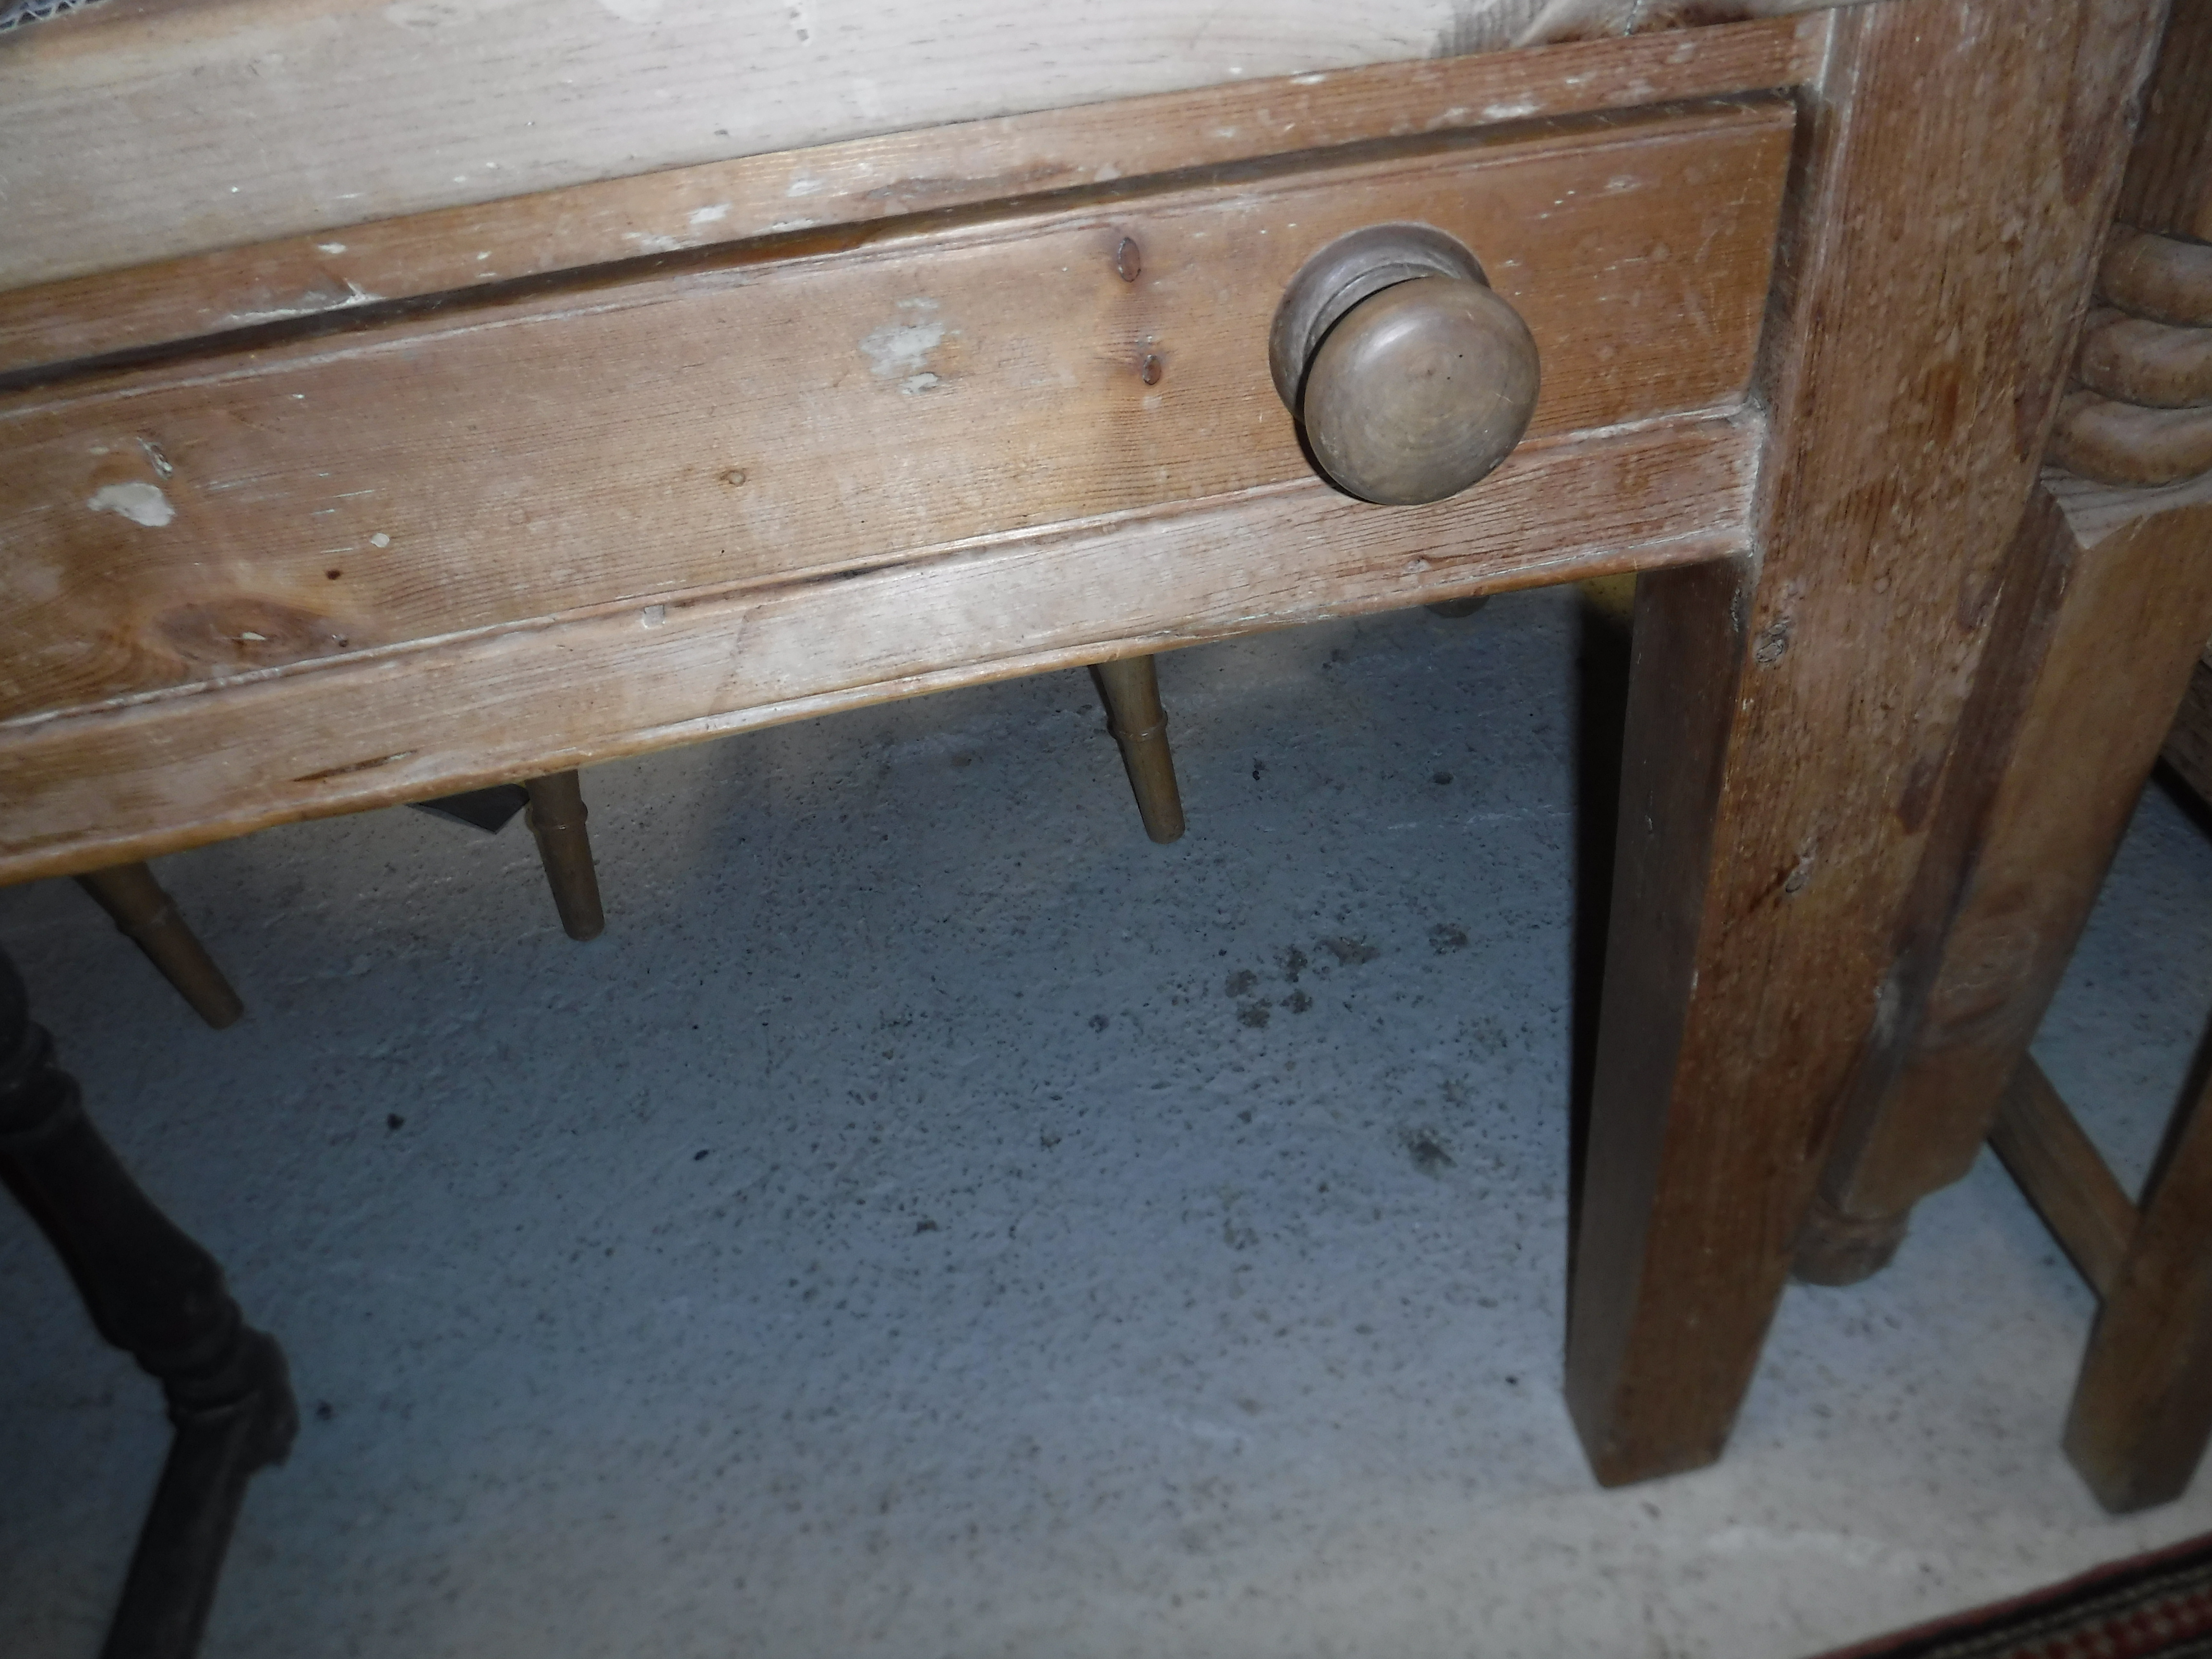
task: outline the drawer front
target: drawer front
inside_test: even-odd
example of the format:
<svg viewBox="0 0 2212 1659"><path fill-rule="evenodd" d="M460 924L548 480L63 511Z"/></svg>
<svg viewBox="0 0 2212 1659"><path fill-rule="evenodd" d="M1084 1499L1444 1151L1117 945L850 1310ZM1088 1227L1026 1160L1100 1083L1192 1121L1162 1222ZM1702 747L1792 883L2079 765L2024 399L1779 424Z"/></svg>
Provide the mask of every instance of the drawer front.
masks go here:
<svg viewBox="0 0 2212 1659"><path fill-rule="evenodd" d="M1100 207L892 232L860 248L669 274L125 378L72 392L25 393L0 411L10 464L0 497L0 718L21 718L625 605L688 599L893 565L1010 533L1203 502L1310 477L1266 366L1267 326L1285 283L1316 247L1365 223L1417 220L1462 240L1530 326L1543 359L1536 441L1736 404L1750 378L1790 147L1791 108L1780 100L1749 100L1130 195Z"/></svg>

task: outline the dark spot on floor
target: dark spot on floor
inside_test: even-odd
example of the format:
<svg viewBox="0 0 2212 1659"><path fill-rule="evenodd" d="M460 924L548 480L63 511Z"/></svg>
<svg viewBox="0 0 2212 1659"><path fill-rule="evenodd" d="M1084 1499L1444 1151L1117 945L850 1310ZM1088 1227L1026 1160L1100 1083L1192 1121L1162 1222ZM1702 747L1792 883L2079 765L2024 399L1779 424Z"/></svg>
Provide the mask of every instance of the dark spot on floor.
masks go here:
<svg viewBox="0 0 2212 1659"><path fill-rule="evenodd" d="M1059 1146L1061 1138L1058 1133L1047 1131L1041 1131L1039 1139L1041 1149L1049 1150Z"/></svg>
<svg viewBox="0 0 2212 1659"><path fill-rule="evenodd" d="M1089 1021L1091 1028L1095 1031L1102 1032L1108 1029L1109 1023L1109 1017L1102 1013L1093 1015Z"/></svg>
<svg viewBox="0 0 2212 1659"><path fill-rule="evenodd" d="M1313 999L1302 988L1295 991L1285 1000L1285 1006L1293 1012L1301 1014L1309 1011L1313 1006Z"/></svg>
<svg viewBox="0 0 2212 1659"><path fill-rule="evenodd" d="M1256 757L1252 763L1251 776L1255 781L1261 780L1266 769L1264 762Z"/></svg>
<svg viewBox="0 0 2212 1659"><path fill-rule="evenodd" d="M1240 969L1230 974L1224 981L1224 994L1232 999L1246 995L1254 989L1257 982L1257 974L1251 969Z"/></svg>
<svg viewBox="0 0 2212 1659"><path fill-rule="evenodd" d="M1464 929L1455 925L1440 923L1431 927L1429 933L1430 943L1437 954L1443 955L1465 949L1470 941Z"/></svg>
<svg viewBox="0 0 2212 1659"><path fill-rule="evenodd" d="M1270 1001L1263 999L1245 1004L1239 1007L1237 1016L1239 1022L1245 1026L1257 1029L1266 1027L1270 1021L1272 1005Z"/></svg>
<svg viewBox="0 0 2212 1659"><path fill-rule="evenodd" d="M1285 980L1294 986L1297 982L1301 972L1309 966L1309 959L1304 953L1295 946L1286 946L1279 957Z"/></svg>
<svg viewBox="0 0 2212 1659"><path fill-rule="evenodd" d="M709 1156L710 1149L701 1149L694 1153L694 1161L702 1161Z"/></svg>
<svg viewBox="0 0 2212 1659"><path fill-rule="evenodd" d="M395 1113L386 1115L386 1122L387 1132L395 1132L403 1127L407 1120L402 1115Z"/></svg>
<svg viewBox="0 0 2212 1659"><path fill-rule="evenodd" d="M914 1231L917 1235L940 1231L939 1224L933 1219L924 1218L917 1223Z"/></svg>
<svg viewBox="0 0 2212 1659"><path fill-rule="evenodd" d="M1453 782L1453 775L1449 770L1438 770L1432 775L1432 782L1438 786L1447 786Z"/></svg>
<svg viewBox="0 0 2212 1659"><path fill-rule="evenodd" d="M323 1422L331 1421L335 1415L335 1409L331 1402L322 1401L317 1402L314 1408L314 1414L317 1420Z"/></svg>
<svg viewBox="0 0 2212 1659"><path fill-rule="evenodd" d="M1404 1144L1416 1167L1423 1172L1432 1175L1454 1165L1455 1160L1441 1140L1431 1130L1407 1131L1402 1137Z"/></svg>
<svg viewBox="0 0 2212 1659"><path fill-rule="evenodd" d="M1368 943L1364 938L1346 937L1334 937L1319 940L1320 946L1331 953L1340 965L1358 965L1375 960L1380 954L1379 949Z"/></svg>

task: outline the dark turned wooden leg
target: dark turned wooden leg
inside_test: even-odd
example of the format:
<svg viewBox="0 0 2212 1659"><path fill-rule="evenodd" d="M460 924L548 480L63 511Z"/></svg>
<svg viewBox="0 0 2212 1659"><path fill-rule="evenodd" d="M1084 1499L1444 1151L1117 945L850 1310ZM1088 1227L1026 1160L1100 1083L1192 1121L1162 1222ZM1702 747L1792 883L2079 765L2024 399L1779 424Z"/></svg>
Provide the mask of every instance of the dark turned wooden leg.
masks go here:
<svg viewBox="0 0 2212 1659"><path fill-rule="evenodd" d="M580 791L579 774L572 769L526 781L525 787L530 799L525 817L537 842L548 882L564 929L572 939L585 942L600 935L605 921L586 825L587 815Z"/></svg>
<svg viewBox="0 0 2212 1659"><path fill-rule="evenodd" d="M1612 914L1572 1262L1565 1378L1569 1406L1597 1478L1610 1485L1698 1467L1719 1455L1753 1373L1853 1075L1888 1038L1899 958L1932 809L1981 656L2121 168L2130 111L2154 44L2160 5L2051 0L1902 0L1837 12L1826 73L1806 94L1804 138L1761 376L1770 432L1753 513L1755 562L1641 573L1638 587Z"/></svg>
<svg viewBox="0 0 2212 1659"><path fill-rule="evenodd" d="M50 1036L29 1020L24 988L11 963L0 955L0 1177L41 1227L67 1265L103 1338L128 1352L162 1384L175 1437L136 1549L104 1652L106 1659L188 1659L198 1645L249 1476L286 1456L297 1428L283 1353L272 1338L246 1325L214 1260L157 1209L126 1173L82 1110L77 1084L55 1065Z"/></svg>
<svg viewBox="0 0 2212 1659"><path fill-rule="evenodd" d="M158 884L147 864L137 861L77 876L78 884L111 915L119 931L134 942L198 1014L210 1026L219 1030L234 1023L244 1014L242 1001L183 919L173 900Z"/></svg>
<svg viewBox="0 0 2212 1659"><path fill-rule="evenodd" d="M1157 843L1172 843L1184 833L1185 823L1166 732L1167 718L1159 697L1153 657L1141 656L1095 665L1092 671L1109 713L1109 730L1119 745L1147 836Z"/></svg>

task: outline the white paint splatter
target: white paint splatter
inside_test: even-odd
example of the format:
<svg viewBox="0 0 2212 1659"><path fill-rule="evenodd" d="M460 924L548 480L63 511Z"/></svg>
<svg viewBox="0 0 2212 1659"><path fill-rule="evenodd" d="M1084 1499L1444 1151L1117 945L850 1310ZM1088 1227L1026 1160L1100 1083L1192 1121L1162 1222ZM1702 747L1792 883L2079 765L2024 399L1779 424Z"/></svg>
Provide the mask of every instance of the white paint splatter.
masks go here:
<svg viewBox="0 0 2212 1659"><path fill-rule="evenodd" d="M327 255L337 255L344 253L347 250L347 245L342 242L331 242L317 244L319 251Z"/></svg>
<svg viewBox="0 0 2212 1659"><path fill-rule="evenodd" d="M689 222L694 228L726 218L732 204L722 202L692 210L688 216Z"/></svg>
<svg viewBox="0 0 2212 1659"><path fill-rule="evenodd" d="M802 177L793 180L787 189L787 198L793 198L822 193L832 188L827 180Z"/></svg>
<svg viewBox="0 0 2212 1659"><path fill-rule="evenodd" d="M371 544L380 549L389 548L392 544L392 538L386 532L380 532L373 534L369 538Z"/></svg>
<svg viewBox="0 0 2212 1659"><path fill-rule="evenodd" d="M1481 112L1486 119L1500 121L1522 118L1535 113L1541 106L1538 100L1531 99L1515 102L1486 105Z"/></svg>
<svg viewBox="0 0 2212 1659"><path fill-rule="evenodd" d="M105 485L88 500L87 506L94 513L113 513L144 527L167 526L175 518L174 507L157 485L138 482Z"/></svg>
<svg viewBox="0 0 2212 1659"><path fill-rule="evenodd" d="M912 396L940 386L940 377L930 370L929 355L942 344L949 331L935 315L939 304L931 299L918 297L899 301L899 310L911 314L911 320L897 320L883 325L863 337L859 347L870 363L872 374L879 380L897 382L901 392Z"/></svg>
<svg viewBox="0 0 2212 1659"><path fill-rule="evenodd" d="M641 614L641 625L646 628L659 628L665 623L665 605L657 605L644 608Z"/></svg>
<svg viewBox="0 0 2212 1659"><path fill-rule="evenodd" d="M626 232L623 235L623 240L632 242L647 252L670 252L678 251L692 245L684 240L652 233Z"/></svg>

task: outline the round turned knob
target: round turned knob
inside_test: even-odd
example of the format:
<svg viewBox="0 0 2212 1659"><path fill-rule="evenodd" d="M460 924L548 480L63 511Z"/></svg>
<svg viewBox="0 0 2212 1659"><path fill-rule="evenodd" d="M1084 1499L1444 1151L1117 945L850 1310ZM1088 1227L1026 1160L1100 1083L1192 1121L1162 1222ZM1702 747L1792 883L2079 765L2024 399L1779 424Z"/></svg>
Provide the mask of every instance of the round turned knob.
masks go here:
<svg viewBox="0 0 2212 1659"><path fill-rule="evenodd" d="M1492 471L1523 435L1537 398L1540 367L1535 343L1517 313L1488 286L1478 261L1458 242L1425 225L1388 225L1358 231L1322 249L1295 277L1277 314L1269 346L1276 387L1302 427L1311 457L1328 479L1353 496L1388 506L1443 501Z"/></svg>

